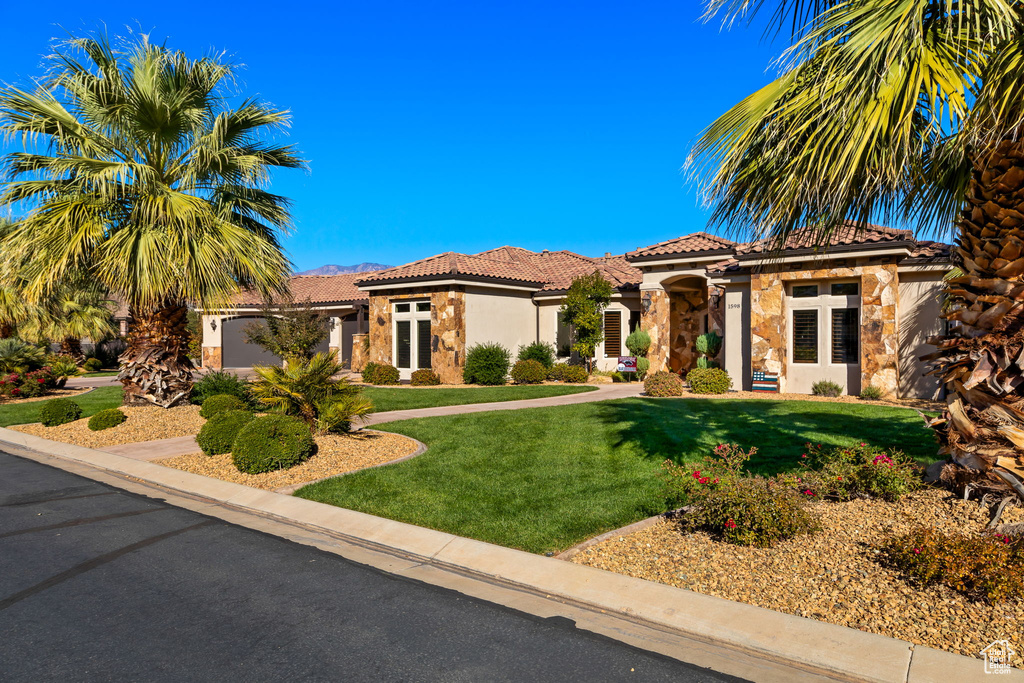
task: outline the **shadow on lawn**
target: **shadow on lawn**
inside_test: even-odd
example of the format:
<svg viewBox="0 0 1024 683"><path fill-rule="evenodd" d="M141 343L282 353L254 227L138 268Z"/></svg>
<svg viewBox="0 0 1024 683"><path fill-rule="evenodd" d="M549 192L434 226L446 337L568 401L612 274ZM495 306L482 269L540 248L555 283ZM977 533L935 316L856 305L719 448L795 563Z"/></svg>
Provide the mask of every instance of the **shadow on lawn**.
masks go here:
<svg viewBox="0 0 1024 683"><path fill-rule="evenodd" d="M613 448L633 444L653 459L694 462L711 453L718 443L736 443L745 448L757 446L758 452L747 465L752 472L766 475L796 469L807 442L829 445L850 445L862 441L877 446L902 450L923 465L935 461L937 448L932 434L915 411L870 405L812 402L752 400L647 399L639 398L600 403L599 417L611 427L607 432Z"/></svg>

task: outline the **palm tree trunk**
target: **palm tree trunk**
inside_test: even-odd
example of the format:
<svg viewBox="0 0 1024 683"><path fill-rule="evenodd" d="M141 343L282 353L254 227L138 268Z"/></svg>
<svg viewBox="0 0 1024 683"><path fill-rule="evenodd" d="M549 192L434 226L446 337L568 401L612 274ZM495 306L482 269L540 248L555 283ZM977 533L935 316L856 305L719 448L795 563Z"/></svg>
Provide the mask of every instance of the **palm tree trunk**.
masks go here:
<svg viewBox="0 0 1024 683"><path fill-rule="evenodd" d="M1024 500L1024 142L1005 140L978 157L963 214L956 257L964 276L951 280L949 294L954 305L945 317L953 324L948 335L935 341L940 350L924 358L934 365L932 372L942 379L948 391L946 412L932 423L945 453L964 466L998 476Z"/></svg>
<svg viewBox="0 0 1024 683"><path fill-rule="evenodd" d="M14 325L6 321L0 321L0 339L4 339L8 338L13 337L15 333Z"/></svg>
<svg viewBox="0 0 1024 683"><path fill-rule="evenodd" d="M82 351L80 338L72 337L65 337L60 344L60 353L74 359L75 361L80 363L85 357Z"/></svg>
<svg viewBox="0 0 1024 683"><path fill-rule="evenodd" d="M188 357L187 307L177 303L168 303L156 309L146 312L133 312L125 351L119 359L122 366L119 378L124 386L124 405L153 405L168 408L187 402L191 391L193 366Z"/></svg>

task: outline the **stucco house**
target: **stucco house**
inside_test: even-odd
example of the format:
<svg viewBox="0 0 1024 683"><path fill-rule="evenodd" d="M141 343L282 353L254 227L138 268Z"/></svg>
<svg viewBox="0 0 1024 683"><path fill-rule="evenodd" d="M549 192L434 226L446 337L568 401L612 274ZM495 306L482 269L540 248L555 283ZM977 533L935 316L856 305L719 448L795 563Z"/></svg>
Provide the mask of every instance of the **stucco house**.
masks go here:
<svg viewBox="0 0 1024 683"><path fill-rule="evenodd" d="M652 369L688 370L696 364L695 337L711 329L723 335L722 363L737 389L750 389L753 371L778 374L780 391L807 393L818 379L832 379L854 395L870 384L893 396L936 397L940 384L924 374L918 357L928 352L927 338L944 330L939 314L942 276L951 269L949 245L915 240L910 232L872 225L859 228L851 224L839 231L826 249L816 248L809 233L794 234L780 253L763 242L739 243L705 233L695 233L619 255L591 258L567 251L533 251L507 246L475 254L446 253L386 270L352 275L292 278L296 299L310 298L332 318L331 338L326 345L357 370L368 360L394 364L405 379L418 368L431 368L447 383L460 383L466 351L476 343L497 342L512 350L535 341L550 342L565 356L571 336L556 314L572 278L597 271L612 285L615 294L605 313L605 340L596 351L596 367L614 369L628 333L639 326L649 331L653 341L649 357ZM258 311L255 300L241 299L233 311L204 316L204 364L213 367L239 367L273 360L246 346L239 330ZM369 354L363 356L363 335L369 337Z"/></svg>

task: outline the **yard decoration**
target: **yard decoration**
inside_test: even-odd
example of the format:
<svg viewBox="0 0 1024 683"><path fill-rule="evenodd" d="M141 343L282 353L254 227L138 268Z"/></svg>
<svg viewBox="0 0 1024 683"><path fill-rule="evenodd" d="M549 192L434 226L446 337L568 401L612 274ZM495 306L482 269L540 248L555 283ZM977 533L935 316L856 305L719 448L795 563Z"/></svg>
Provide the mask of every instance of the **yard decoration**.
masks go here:
<svg viewBox="0 0 1024 683"><path fill-rule="evenodd" d="M25 90L14 85L0 88L0 131L8 138L23 138L26 152L8 154L3 161L6 178L0 204L9 207L28 199L30 208L4 241L5 256L25 262L25 291L30 298L42 296L68 273L80 269L126 304L132 317L120 375L127 404L173 407L189 400L193 367L188 357L188 307L215 309L228 305L241 286L263 294L283 291L291 269L278 238L290 223L287 199L266 191L267 178L275 168L298 168L304 165L294 148L266 138L289 123L289 113L254 100L236 97L234 66L213 54L196 59L140 36L114 45L103 35L68 39L54 47L46 77Z"/></svg>
<svg viewBox="0 0 1024 683"><path fill-rule="evenodd" d="M746 22L761 8L771 6L775 30L788 30L794 47L779 77L729 110L705 130L687 160L691 172L704 176L703 199L713 207L711 221L718 224L744 223L777 250L799 229L806 229L820 246L839 230L861 225L870 218L911 217L922 230L935 226L956 235L959 275L949 280L948 332L932 342L939 350L925 357L948 391L947 409L931 422L945 454L964 467L995 475L1024 500L1024 329L1024 104L1019 96L1024 17L1010 5L973 0L956 3L754 3L725 0L707 0L707 17L722 13L727 22L742 16ZM927 75L907 65L928 63ZM797 154L792 142L801 140Z"/></svg>
<svg viewBox="0 0 1024 683"><path fill-rule="evenodd" d="M573 338L572 350L579 354L586 364L588 374L592 371L593 359L597 347L604 339L603 329L604 321L603 313L610 301L613 291L611 286L597 270L593 274L576 277L571 283L559 312L561 322L572 330Z"/></svg>

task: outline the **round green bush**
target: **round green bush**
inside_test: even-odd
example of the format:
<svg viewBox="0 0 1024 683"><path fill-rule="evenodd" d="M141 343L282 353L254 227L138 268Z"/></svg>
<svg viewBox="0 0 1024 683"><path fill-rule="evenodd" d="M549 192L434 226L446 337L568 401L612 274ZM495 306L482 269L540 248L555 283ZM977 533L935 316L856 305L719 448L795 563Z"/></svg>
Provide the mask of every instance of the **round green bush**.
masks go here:
<svg viewBox="0 0 1024 683"><path fill-rule="evenodd" d="M114 427L124 422L128 418L123 412L115 408L100 410L90 418L87 425L90 430L95 431L100 431Z"/></svg>
<svg viewBox="0 0 1024 683"><path fill-rule="evenodd" d="M87 372L97 372L102 370L102 362L97 358L88 358L83 364L83 369Z"/></svg>
<svg viewBox="0 0 1024 683"><path fill-rule="evenodd" d="M497 343L477 344L468 350L463 373L463 381L471 384L490 385L504 385L509 371L511 354L509 350Z"/></svg>
<svg viewBox="0 0 1024 683"><path fill-rule="evenodd" d="M841 395L843 391L843 387L833 381L827 380L822 380L812 384L812 395L831 397L837 397Z"/></svg>
<svg viewBox="0 0 1024 683"><path fill-rule="evenodd" d="M369 384L374 384L375 375L379 364L371 361L365 364L360 374L363 382Z"/></svg>
<svg viewBox="0 0 1024 683"><path fill-rule="evenodd" d="M217 413L204 424L196 438L198 444L205 455L215 455L230 452L240 430L254 419L254 415L248 410L230 410Z"/></svg>
<svg viewBox="0 0 1024 683"><path fill-rule="evenodd" d="M75 421L81 417L82 411L81 406L69 399L63 398L58 398L43 402L40 410L40 422L47 427L51 427Z"/></svg>
<svg viewBox="0 0 1024 683"><path fill-rule="evenodd" d="M289 468L307 460L314 452L316 447L308 425L296 418L283 415L269 415L253 419L241 428L235 439L231 450L233 463L240 472L252 474L256 474Z"/></svg>
<svg viewBox="0 0 1024 683"><path fill-rule="evenodd" d="M860 394L860 398L866 400L880 400L883 396L882 390L878 387L869 384L868 386L864 387Z"/></svg>
<svg viewBox="0 0 1024 683"><path fill-rule="evenodd" d="M232 373L221 371L207 372L193 386L190 398L191 404L202 405L205 400L215 395L229 394L235 396L248 405L252 401L249 392L249 381Z"/></svg>
<svg viewBox="0 0 1024 683"><path fill-rule="evenodd" d="M562 372L562 381L566 383L586 383L589 378L589 376L585 368L581 366L567 365Z"/></svg>
<svg viewBox="0 0 1024 683"><path fill-rule="evenodd" d="M548 370L547 379L550 381L563 381L565 371L568 365L564 363L557 363Z"/></svg>
<svg viewBox="0 0 1024 683"><path fill-rule="evenodd" d="M538 384L544 381L547 376L547 371L543 364L536 360L529 359L517 361L511 371L511 378L515 384Z"/></svg>
<svg viewBox="0 0 1024 683"><path fill-rule="evenodd" d="M398 369L389 364L377 364L373 376L372 384L377 385L396 385L400 384L400 374Z"/></svg>
<svg viewBox="0 0 1024 683"><path fill-rule="evenodd" d="M228 411L246 410L249 406L236 396L228 394L221 394L212 396L203 401L199 415L207 420L220 413Z"/></svg>
<svg viewBox="0 0 1024 683"><path fill-rule="evenodd" d="M519 348L517 360L521 361L526 360L534 360L538 362L546 369L553 367L556 352L553 344L542 342L536 342Z"/></svg>
<svg viewBox="0 0 1024 683"><path fill-rule="evenodd" d="M683 392L683 383L681 377L675 373L664 371L660 371L647 375L644 381L644 390L647 395L653 397L668 397L681 396Z"/></svg>
<svg viewBox="0 0 1024 683"><path fill-rule="evenodd" d="M637 374L641 380L644 378L649 370L650 366L650 362L648 358L642 357L637 357Z"/></svg>
<svg viewBox="0 0 1024 683"><path fill-rule="evenodd" d="M414 371L411 376L411 386L436 386L441 384L440 377L430 369L419 369L421 370Z"/></svg>
<svg viewBox="0 0 1024 683"><path fill-rule="evenodd" d="M732 386L732 381L728 373L721 369L717 368L696 368L687 373L687 381L691 390L695 393L704 394L721 394L727 392Z"/></svg>

